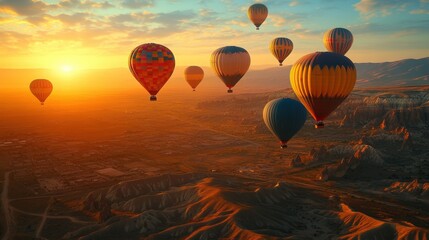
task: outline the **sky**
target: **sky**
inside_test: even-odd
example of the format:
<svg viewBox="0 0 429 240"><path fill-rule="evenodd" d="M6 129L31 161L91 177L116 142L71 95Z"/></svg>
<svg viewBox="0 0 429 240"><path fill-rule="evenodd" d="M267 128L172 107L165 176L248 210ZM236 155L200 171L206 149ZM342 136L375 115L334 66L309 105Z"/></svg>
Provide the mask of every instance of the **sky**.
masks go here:
<svg viewBox="0 0 429 240"><path fill-rule="evenodd" d="M167 46L174 53L177 66L198 65L209 66L211 53L219 47L233 45L245 48L251 56L252 66L275 66L277 62L270 52L268 47L271 40L277 37L287 37L294 42L294 50L284 63L288 66L304 55L312 52L325 50L322 40L324 32L333 27L345 27L354 34L354 44L346 55L354 62L378 62L393 61L408 58L429 57L429 0L273 0L257 1L265 4L269 10L269 16L257 32L247 16L247 8L256 1L236 0L120 0L115 1L95 0L0 0L0 68L62 68L66 71L70 68L82 69L127 67L127 60L130 53L135 47L143 43L154 42Z"/></svg>

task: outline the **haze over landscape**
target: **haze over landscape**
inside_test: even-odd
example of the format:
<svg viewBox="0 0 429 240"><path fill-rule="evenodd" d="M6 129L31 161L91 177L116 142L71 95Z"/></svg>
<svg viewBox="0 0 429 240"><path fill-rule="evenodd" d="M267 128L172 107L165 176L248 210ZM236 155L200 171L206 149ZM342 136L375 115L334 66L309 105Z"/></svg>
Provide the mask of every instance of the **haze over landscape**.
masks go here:
<svg viewBox="0 0 429 240"><path fill-rule="evenodd" d="M402 1L367 0L343 1L259 1L268 7L269 15L258 31L246 15L252 1L141 1L127 0L109 1L87 0L0 0L0 197L0 238L6 239L429 239L429 31L429 2L424 0ZM281 150L279 142L263 121L263 108L269 101L281 98L300 100L292 88L290 71L295 62L308 53L325 50L323 43L324 32L335 27L345 27L353 33L353 44L346 55L356 67L356 83L351 93L325 120L325 128L314 129L315 121L309 113L303 127L288 141L287 148ZM158 94L156 103L148 100L150 95L134 77L133 68L128 67L130 52L139 44L154 42L168 47L174 54L176 65L169 80ZM250 67L231 94L209 62L213 51L228 44L246 48L251 58ZM270 40L282 36L293 40L294 49L281 68L269 50ZM43 107L28 87L34 79L48 79L54 86ZM190 65L199 65L204 71L204 77L194 93L185 80L184 71Z"/></svg>

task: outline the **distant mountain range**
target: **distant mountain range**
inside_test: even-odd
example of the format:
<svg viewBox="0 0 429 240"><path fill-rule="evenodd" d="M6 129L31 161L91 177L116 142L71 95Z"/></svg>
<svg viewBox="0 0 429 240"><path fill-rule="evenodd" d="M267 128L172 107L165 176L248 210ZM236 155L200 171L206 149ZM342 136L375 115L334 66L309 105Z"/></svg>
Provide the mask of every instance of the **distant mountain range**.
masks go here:
<svg viewBox="0 0 429 240"><path fill-rule="evenodd" d="M357 80L356 87L361 88L369 87L392 86L410 86L429 85L429 57L425 58L417 59L406 59L394 62L374 63L355 63L357 70ZM248 72L243 80L246 84L245 88L254 88L259 87L267 90L283 88L290 88L289 75L291 65L283 67L275 67L262 70L252 71Z"/></svg>
<svg viewBox="0 0 429 240"><path fill-rule="evenodd" d="M355 63L357 70L357 82L356 87L360 88L388 86L412 86L429 85L429 57L418 59L406 59L392 62L376 63ZM270 91L288 88L290 87L289 76L291 65L281 67L277 66L260 70L258 69L250 70L236 86L237 92L257 92ZM105 69L81 70L70 74L67 81L71 82L75 79L80 81L82 87L113 88L134 88L139 85L133 79L127 68L118 68L114 69ZM57 79L64 78L58 70L34 69L0 69L0 87L5 88L10 87L27 86L32 79L39 78ZM214 73L210 66L203 67L205 73L205 77L198 90L203 91L209 89L226 88ZM181 88L190 89L185 82L183 72L186 67L182 66L177 66L168 85L175 89Z"/></svg>
<svg viewBox="0 0 429 240"><path fill-rule="evenodd" d="M416 86L429 84L429 57L425 58L417 59L406 59L394 62L376 63L360 63L356 64L358 72L358 81L357 85L360 87L375 86Z"/></svg>

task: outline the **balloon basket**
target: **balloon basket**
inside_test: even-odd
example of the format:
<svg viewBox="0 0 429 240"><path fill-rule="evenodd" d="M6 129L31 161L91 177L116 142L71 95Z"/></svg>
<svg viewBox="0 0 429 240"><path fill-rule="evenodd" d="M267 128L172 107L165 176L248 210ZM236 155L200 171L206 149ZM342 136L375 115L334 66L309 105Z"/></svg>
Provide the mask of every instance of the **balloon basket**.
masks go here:
<svg viewBox="0 0 429 240"><path fill-rule="evenodd" d="M195 92L195 89L192 90Z"/></svg>
<svg viewBox="0 0 429 240"><path fill-rule="evenodd" d="M157 101L157 97L154 95L153 94L150 98L150 101Z"/></svg>
<svg viewBox="0 0 429 240"><path fill-rule="evenodd" d="M279 63L279 66L283 66L283 64L281 63Z"/></svg>
<svg viewBox="0 0 429 240"><path fill-rule="evenodd" d="M282 149L286 149L287 148L287 144L285 143L281 143L280 149L281 148Z"/></svg>
<svg viewBox="0 0 429 240"><path fill-rule="evenodd" d="M233 90L232 89L228 89L227 92L228 93L233 93Z"/></svg>
<svg viewBox="0 0 429 240"><path fill-rule="evenodd" d="M317 129L322 128L324 128L324 123L322 122L317 122L315 125L316 130Z"/></svg>
<svg viewBox="0 0 429 240"><path fill-rule="evenodd" d="M256 27L256 30L259 30L259 27Z"/></svg>

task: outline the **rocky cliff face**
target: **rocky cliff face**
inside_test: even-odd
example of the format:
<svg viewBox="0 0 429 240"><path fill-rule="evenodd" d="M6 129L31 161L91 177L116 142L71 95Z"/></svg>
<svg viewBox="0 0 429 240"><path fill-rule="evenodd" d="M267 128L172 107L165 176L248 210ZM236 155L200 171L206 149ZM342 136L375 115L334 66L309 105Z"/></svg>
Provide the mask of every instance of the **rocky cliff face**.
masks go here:
<svg viewBox="0 0 429 240"><path fill-rule="evenodd" d="M360 104L356 104L356 100L351 101L347 101L342 105L336 115L340 120L339 126L358 128L364 127L368 128L377 127L388 130L404 127L414 127L412 128L429 126L429 107L425 105L429 99L429 94L425 93L417 93L410 96L402 93L400 94L391 93L387 92L382 94L362 98Z"/></svg>
<svg viewBox="0 0 429 240"><path fill-rule="evenodd" d="M390 185L390 186L385 188L384 191L387 192L401 194L408 194L413 195L419 197L425 198L429 200L429 183L425 182L421 183L416 179L410 182L395 182Z"/></svg>
<svg viewBox="0 0 429 240"><path fill-rule="evenodd" d="M357 144L353 146L349 145L339 145L331 148L326 151L326 157L332 159L341 159L341 161L335 164L329 166L325 166L321 171L316 177L318 179L324 181L335 179L343 178L349 175L355 175L354 173L366 168L378 169L384 164L383 155L377 150L370 145L362 144Z"/></svg>

